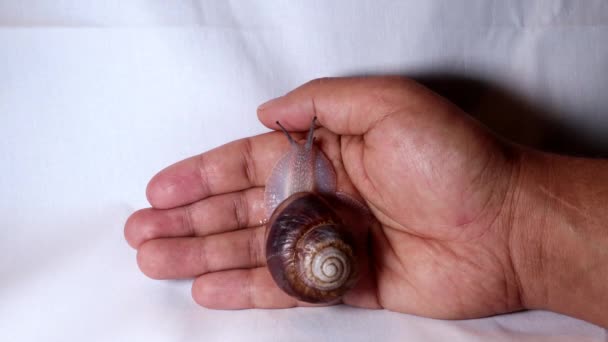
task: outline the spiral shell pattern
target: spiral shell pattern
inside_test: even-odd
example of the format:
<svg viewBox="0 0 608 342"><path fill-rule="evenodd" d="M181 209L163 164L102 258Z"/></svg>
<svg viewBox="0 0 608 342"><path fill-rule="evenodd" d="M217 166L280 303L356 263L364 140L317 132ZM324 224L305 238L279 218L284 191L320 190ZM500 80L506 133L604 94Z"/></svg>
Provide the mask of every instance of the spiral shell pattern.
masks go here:
<svg viewBox="0 0 608 342"><path fill-rule="evenodd" d="M346 254L334 247L326 247L303 262L310 263L311 274L316 281L317 287L324 290L332 290L344 284L350 272L350 266Z"/></svg>
<svg viewBox="0 0 608 342"><path fill-rule="evenodd" d="M325 225L314 227L302 236L296 249L304 252L296 254L299 272L303 275L302 280L308 286L323 291L334 291L342 286L347 282L352 271L353 263L353 252L351 247L343 241L343 237L339 233L339 227L332 225Z"/></svg>

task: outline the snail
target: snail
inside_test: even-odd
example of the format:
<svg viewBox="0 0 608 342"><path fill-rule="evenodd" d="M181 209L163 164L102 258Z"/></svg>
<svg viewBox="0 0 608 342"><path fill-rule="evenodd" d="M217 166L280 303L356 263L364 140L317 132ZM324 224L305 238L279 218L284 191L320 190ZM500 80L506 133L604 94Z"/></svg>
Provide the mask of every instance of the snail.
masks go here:
<svg viewBox="0 0 608 342"><path fill-rule="evenodd" d="M367 219L367 212L365 207L349 196L336 191L336 174L330 161L315 144L314 131L315 118L313 118L305 144L300 144L294 140L284 127L277 121L290 143L290 149L275 165L266 183L265 196L265 207L268 219L266 231L266 259L269 270L276 284L287 294L299 300L311 303L329 303L338 301L347 291L353 288L359 278L360 268L358 260L362 249L357 237Z"/></svg>

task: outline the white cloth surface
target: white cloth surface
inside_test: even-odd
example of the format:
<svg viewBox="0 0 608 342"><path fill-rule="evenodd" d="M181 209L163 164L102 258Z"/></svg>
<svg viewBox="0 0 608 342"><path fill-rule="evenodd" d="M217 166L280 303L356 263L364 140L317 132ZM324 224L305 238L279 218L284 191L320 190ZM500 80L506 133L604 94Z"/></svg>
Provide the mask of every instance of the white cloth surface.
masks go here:
<svg viewBox="0 0 608 342"><path fill-rule="evenodd" d="M144 190L148 179L165 165L230 141L266 131L256 119L255 110L260 103L315 77L394 73L424 77L477 80L478 87L496 89L523 103L545 122L555 122L561 129L550 137L583 141L593 154L608 147L608 2L600 0L576 1L287 1L78 1L0 1L0 341L307 341L512 341L607 341L607 332L602 328L554 313L535 311L464 321L441 321L385 311L362 310L343 306L310 309L222 311L199 308L190 298L190 281L154 281L142 275L135 264L135 253L123 239L123 223L131 212L146 205ZM531 119L514 111L493 119L502 127L510 124L525 129ZM492 105L484 96L466 102L487 117ZM544 144L534 140L538 134L534 125L524 142Z"/></svg>

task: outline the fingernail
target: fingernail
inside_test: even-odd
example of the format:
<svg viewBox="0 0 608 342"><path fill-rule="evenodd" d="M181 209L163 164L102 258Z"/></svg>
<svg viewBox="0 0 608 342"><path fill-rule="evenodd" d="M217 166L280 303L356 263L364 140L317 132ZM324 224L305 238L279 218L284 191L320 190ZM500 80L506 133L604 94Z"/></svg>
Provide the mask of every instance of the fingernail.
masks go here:
<svg viewBox="0 0 608 342"><path fill-rule="evenodd" d="M275 104L281 97L277 97L277 98L272 99L260 105L257 110L260 111L262 111L267 109Z"/></svg>

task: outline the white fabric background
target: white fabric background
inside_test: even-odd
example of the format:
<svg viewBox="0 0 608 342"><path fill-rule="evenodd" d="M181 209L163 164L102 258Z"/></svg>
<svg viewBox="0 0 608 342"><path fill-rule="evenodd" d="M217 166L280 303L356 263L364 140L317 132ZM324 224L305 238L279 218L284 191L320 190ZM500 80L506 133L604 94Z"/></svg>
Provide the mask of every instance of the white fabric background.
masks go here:
<svg viewBox="0 0 608 342"><path fill-rule="evenodd" d="M144 191L148 178L167 164L238 138L264 132L254 113L258 104L318 76L394 73L415 76L450 93L462 105L501 132L523 142L555 150L596 155L608 151L608 1L472 1L118 1L20 1L0 0L0 341L195 341L329 341L488 341L607 341L606 330L568 317L546 312L527 312L467 321L440 321L384 311L368 311L341 306L315 309L217 311L200 308L190 298L188 281L152 281L141 274L135 264L135 252L123 241L123 222L133 210L146 206Z"/></svg>

